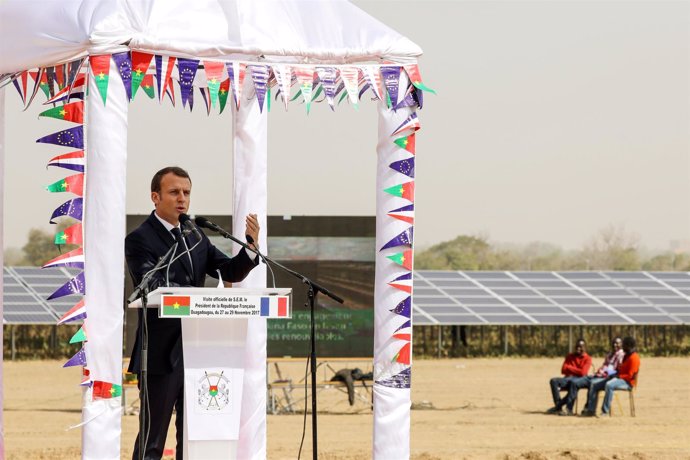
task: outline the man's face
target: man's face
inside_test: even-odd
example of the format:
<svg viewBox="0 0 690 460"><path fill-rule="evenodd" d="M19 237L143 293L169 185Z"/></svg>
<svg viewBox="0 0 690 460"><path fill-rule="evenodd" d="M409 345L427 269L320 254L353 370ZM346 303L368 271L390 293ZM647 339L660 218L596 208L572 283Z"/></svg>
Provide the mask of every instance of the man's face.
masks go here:
<svg viewBox="0 0 690 460"><path fill-rule="evenodd" d="M171 224L176 226L179 222L179 215L182 213L187 213L190 204L191 184L190 180L186 178L180 177L172 173L166 173L161 180L160 192L152 192L151 197L156 209L156 212L158 216Z"/></svg>
<svg viewBox="0 0 690 460"><path fill-rule="evenodd" d="M585 348L585 344L583 341L579 341L576 343L575 350L576 354L580 355L584 354L586 350Z"/></svg>
<svg viewBox="0 0 690 460"><path fill-rule="evenodd" d="M618 338L616 338L612 343L612 348L614 352L616 352L622 348L622 339Z"/></svg>

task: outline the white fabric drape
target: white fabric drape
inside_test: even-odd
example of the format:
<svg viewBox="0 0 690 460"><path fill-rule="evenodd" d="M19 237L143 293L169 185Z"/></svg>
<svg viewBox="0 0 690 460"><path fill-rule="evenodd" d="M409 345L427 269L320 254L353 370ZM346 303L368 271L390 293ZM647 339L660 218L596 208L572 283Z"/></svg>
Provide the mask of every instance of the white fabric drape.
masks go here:
<svg viewBox="0 0 690 460"><path fill-rule="evenodd" d="M122 343L124 279L123 275L124 243L126 224L125 194L126 189L127 129L128 100L115 63L111 61L110 80L107 96L107 106L103 102L93 77L89 79L89 95L86 102L86 176L84 222L84 242L86 295L85 299L87 315L86 326L87 333L86 356L92 379L121 385L122 376ZM91 402L91 391L87 390L84 397L83 422L89 421L83 427L82 438L83 444L82 459L120 459L121 403L120 398Z"/></svg>
<svg viewBox="0 0 690 460"><path fill-rule="evenodd" d="M234 184L233 189L233 234L244 240L245 228L245 218L250 213L257 214L261 227L259 244L261 252L266 253L267 243L267 117L265 108L261 114L255 97L250 100L242 100L239 110L234 112L233 123ZM237 454L237 459L266 459L266 344L267 338L266 319L248 319L245 361L245 368L240 426L240 435ZM261 262L242 283L236 283L235 287L266 288L266 266Z"/></svg>
<svg viewBox="0 0 690 460"><path fill-rule="evenodd" d="M4 129L5 125L5 88L0 89L0 216L4 216L4 178L5 170L4 165L5 143ZM4 460L4 424L3 415L4 406L3 361L3 356L0 356L0 460ZM0 225L0 247L4 248L4 230L2 225ZM4 249L0 254L0 266L4 267ZM3 280L0 278L0 299L4 292ZM0 328L0 343L4 343L3 330ZM0 318L3 314L3 302L0 302Z"/></svg>
<svg viewBox="0 0 690 460"><path fill-rule="evenodd" d="M391 381L402 372L410 370L410 365L395 362L395 357L403 345L403 341L394 339L393 334L407 321L403 316L392 313L391 310L409 295L386 284L399 276L412 272L386 258L391 254L401 252L409 248L405 246L379 251L386 243L410 227L410 225L387 215L390 211L411 203L385 192L387 188L412 180L390 168L392 162L411 157L410 153L396 145L392 133L414 111L409 108L403 108L396 111L390 110L382 102L378 106L378 152L376 193L377 205L376 228L375 312L374 360L374 429L373 458L379 460L410 458L410 387L396 387ZM402 81L400 87L405 87ZM386 380L387 384L380 384Z"/></svg>

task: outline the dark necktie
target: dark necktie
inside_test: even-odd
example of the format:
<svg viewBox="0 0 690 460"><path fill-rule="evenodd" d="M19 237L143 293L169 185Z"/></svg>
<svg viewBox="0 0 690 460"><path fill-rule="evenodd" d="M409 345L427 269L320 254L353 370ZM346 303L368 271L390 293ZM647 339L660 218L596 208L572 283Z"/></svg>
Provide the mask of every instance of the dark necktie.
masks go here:
<svg viewBox="0 0 690 460"><path fill-rule="evenodd" d="M171 230L171 231L178 245L176 252L176 256L185 252L188 248L180 230L177 226ZM180 261L189 273L193 275L192 263L191 259L191 255L192 254L188 253L180 258Z"/></svg>

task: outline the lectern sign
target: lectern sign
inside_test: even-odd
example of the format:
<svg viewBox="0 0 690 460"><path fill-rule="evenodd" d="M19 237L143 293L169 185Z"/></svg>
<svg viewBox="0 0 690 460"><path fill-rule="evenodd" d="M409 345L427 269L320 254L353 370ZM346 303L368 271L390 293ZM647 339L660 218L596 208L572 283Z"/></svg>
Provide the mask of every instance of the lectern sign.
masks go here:
<svg viewBox="0 0 690 460"><path fill-rule="evenodd" d="M208 295L162 295L159 312L159 317L178 317L182 318L191 317L201 318L206 317L211 317L215 319L260 317L269 318L291 318L290 295L240 295L235 293L228 295L219 295L217 293Z"/></svg>

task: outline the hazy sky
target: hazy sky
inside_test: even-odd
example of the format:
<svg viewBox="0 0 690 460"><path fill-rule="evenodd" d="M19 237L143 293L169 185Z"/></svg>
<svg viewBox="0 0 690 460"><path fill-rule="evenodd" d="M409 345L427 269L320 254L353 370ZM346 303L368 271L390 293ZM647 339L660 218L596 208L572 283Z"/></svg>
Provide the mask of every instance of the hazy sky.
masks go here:
<svg viewBox="0 0 690 460"><path fill-rule="evenodd" d="M578 247L601 228L614 224L638 235L641 243L651 249L668 249L671 240L690 240L690 2L559 1L440 2L428 1L355 2L362 8L419 44L425 52L420 64L424 81L438 92L438 96L427 96L420 116L423 126L417 137L416 182L416 241L419 248L463 234L485 234L493 241L524 243L541 239L568 248ZM344 103L332 114L326 104L317 105L307 117L302 105L292 103L288 112L276 103L269 115L269 214L312 215L375 215L376 113L374 103L363 102L358 113ZM140 92L130 107L127 207L129 214L150 212L148 186L152 174L160 167L173 163L188 168L194 181L192 213L227 214L232 207L231 114L207 116L199 100L194 114L150 101ZM40 103L23 113L17 93L9 89L6 100L5 246L23 246L29 227L47 228L50 213L69 197L45 192L43 186L65 176L66 170L44 168L48 158L63 152L52 146L34 144L35 139L68 126L63 122L38 118Z"/></svg>

